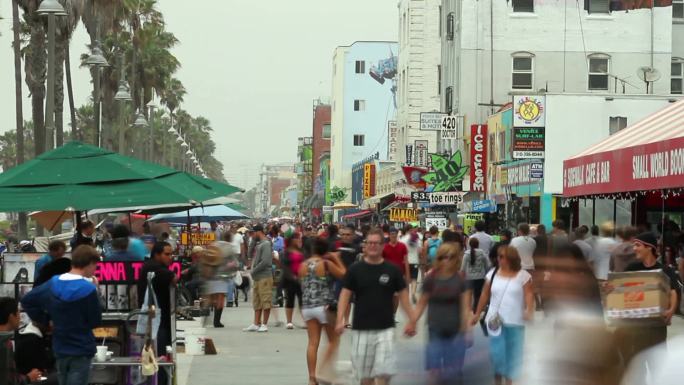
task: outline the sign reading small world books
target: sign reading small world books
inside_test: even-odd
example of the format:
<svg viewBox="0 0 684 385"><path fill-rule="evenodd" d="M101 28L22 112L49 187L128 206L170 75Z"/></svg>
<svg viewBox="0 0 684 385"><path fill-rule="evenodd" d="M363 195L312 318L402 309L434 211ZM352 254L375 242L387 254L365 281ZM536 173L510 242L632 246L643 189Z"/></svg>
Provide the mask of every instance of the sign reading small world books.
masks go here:
<svg viewBox="0 0 684 385"><path fill-rule="evenodd" d="M467 193L463 192L412 192L411 197L412 201L418 203L426 203L434 205L438 205L451 206L461 204L463 201L463 196Z"/></svg>

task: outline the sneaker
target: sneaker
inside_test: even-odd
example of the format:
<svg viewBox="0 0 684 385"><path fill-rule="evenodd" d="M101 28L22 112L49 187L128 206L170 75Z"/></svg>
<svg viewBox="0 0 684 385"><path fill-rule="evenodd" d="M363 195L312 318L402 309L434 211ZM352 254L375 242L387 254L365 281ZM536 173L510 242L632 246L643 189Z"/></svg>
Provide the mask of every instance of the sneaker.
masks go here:
<svg viewBox="0 0 684 385"><path fill-rule="evenodd" d="M243 331L247 332L251 332L260 331L260 327L254 324L252 324L246 328L243 329Z"/></svg>
<svg viewBox="0 0 684 385"><path fill-rule="evenodd" d="M274 326L277 327L281 327L285 324L284 323L283 321L278 321L274 323Z"/></svg>
<svg viewBox="0 0 684 385"><path fill-rule="evenodd" d="M262 325L258 327L256 331L260 333L263 332L268 332L268 327L264 324L262 324Z"/></svg>
<svg viewBox="0 0 684 385"><path fill-rule="evenodd" d="M290 329L290 330L294 329L294 325L292 323L288 323L286 326L286 329Z"/></svg>

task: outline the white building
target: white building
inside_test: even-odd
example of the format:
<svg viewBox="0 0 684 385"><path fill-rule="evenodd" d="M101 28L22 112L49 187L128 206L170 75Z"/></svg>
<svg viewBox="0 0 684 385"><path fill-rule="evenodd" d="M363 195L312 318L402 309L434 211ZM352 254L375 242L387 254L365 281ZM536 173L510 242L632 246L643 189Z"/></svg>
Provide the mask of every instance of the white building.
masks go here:
<svg viewBox="0 0 684 385"><path fill-rule="evenodd" d="M441 54L440 27L440 10L441 0L401 0L398 5L399 13L399 43L397 113L398 140L396 161L400 164L406 163L406 145L415 145L415 140L428 140L428 152L436 152L437 131L420 131L420 112L440 111L440 76Z"/></svg>
<svg viewBox="0 0 684 385"><path fill-rule="evenodd" d="M358 41L349 46L340 46L335 49L333 57L333 73L331 107L331 164L330 177L332 186L349 190L352 186L352 165L379 152L379 160L386 160L388 151L388 123L396 114L395 98L396 86L396 65L397 43L385 41Z"/></svg>
<svg viewBox="0 0 684 385"><path fill-rule="evenodd" d="M474 0L443 0L441 12L442 58L442 111L464 114L467 128L470 124L484 122L489 114L512 100L511 93L546 91L556 93L585 94L647 94L646 83L638 77L641 67L651 67L658 71L647 93L659 95L681 94L684 57L684 5L681 0L674 0L675 6L609 12L609 5L617 3L604 0L587 0L591 13L581 8L583 2L554 0L546 1L518 0L485 2ZM441 144L447 148L461 148L463 142Z"/></svg>

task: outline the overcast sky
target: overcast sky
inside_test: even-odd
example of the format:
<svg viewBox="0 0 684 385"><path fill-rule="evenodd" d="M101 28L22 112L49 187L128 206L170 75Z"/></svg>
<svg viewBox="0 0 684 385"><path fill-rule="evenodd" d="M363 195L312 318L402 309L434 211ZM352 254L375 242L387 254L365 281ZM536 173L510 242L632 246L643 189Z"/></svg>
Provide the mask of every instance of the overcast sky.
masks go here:
<svg viewBox="0 0 684 385"><path fill-rule="evenodd" d="M322 97L328 99L330 94L333 50L336 46L347 45L359 40L397 40L397 0L299 0L293 1L203 0L199 2L160 0L158 6L165 16L167 27L181 41L174 51L182 66L177 75L188 91L183 108L195 115L203 115L210 120L214 129L213 138L218 147L216 157L223 163L226 177L230 182L248 188L257 182L258 168L262 163L295 162L297 137L311 135L312 100ZM0 133L15 128L14 87L11 20L11 1L0 1L0 84ZM85 103L91 91L90 77L86 69L73 68L74 89L77 106ZM87 34L80 26L71 44L72 63L76 63L79 55L86 50ZM30 100L24 99L24 119L30 119ZM24 98L29 94L24 86Z"/></svg>

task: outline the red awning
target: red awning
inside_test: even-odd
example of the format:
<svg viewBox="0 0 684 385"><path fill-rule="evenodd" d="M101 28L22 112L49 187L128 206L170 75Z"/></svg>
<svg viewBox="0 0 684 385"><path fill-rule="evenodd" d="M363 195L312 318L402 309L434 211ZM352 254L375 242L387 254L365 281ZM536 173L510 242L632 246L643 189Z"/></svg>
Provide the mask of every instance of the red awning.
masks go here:
<svg viewBox="0 0 684 385"><path fill-rule="evenodd" d="M370 210L362 210L364 211L360 211L350 214L349 214L342 216L342 219L347 219L345 220L351 219L355 219L367 216L372 214L372 211Z"/></svg>
<svg viewBox="0 0 684 385"><path fill-rule="evenodd" d="M563 196L570 197L610 194L638 191L684 188L684 101L679 101L628 127L572 158L565 160L563 166Z"/></svg>

